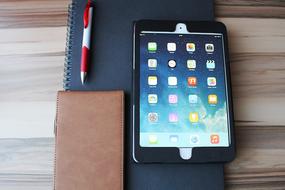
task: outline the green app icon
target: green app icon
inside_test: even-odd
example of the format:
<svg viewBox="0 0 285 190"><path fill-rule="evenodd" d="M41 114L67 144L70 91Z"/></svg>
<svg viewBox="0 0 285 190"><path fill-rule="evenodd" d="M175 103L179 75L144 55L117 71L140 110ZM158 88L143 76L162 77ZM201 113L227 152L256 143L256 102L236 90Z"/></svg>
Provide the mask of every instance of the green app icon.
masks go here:
<svg viewBox="0 0 285 190"><path fill-rule="evenodd" d="M157 50L157 43L155 42L149 42L148 45L148 51L153 52Z"/></svg>

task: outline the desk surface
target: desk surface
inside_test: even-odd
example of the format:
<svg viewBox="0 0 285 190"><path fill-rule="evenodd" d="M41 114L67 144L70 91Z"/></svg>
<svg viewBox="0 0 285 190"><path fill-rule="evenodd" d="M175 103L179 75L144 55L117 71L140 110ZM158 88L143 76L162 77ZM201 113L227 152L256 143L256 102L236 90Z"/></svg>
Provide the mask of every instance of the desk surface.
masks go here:
<svg viewBox="0 0 285 190"><path fill-rule="evenodd" d="M53 157L54 147L53 138L48 138L52 132L55 104L56 91L62 89L62 78L65 44L67 8L68 0L1 0L0 5L0 127L0 189L11 190L45 190L52 189L53 181ZM239 189L273 189L277 190L285 189L285 119L284 115L285 99L285 1L269 1L243 0L230 1L224 0L216 0L216 10L217 20L224 22L228 28L230 39L231 67L237 140L237 157L235 161L226 165L225 171L226 189L234 190ZM30 137L22 139L16 137ZM45 138L32 138L34 137L47 137Z"/></svg>

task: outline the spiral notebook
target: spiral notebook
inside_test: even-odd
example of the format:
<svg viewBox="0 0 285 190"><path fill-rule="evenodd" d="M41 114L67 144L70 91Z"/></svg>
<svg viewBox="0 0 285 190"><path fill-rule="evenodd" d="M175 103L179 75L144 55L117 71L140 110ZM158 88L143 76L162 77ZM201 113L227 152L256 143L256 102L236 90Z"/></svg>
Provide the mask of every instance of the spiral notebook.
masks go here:
<svg viewBox="0 0 285 190"><path fill-rule="evenodd" d="M130 190L203 190L207 189L216 190L220 190L224 189L223 164L137 164L133 161L131 152L132 144L131 100L132 80L132 38L133 22L142 19L165 20L214 20L212 0L151 0L96 0L94 17L92 25L91 60L86 84L83 86L80 79L80 66L83 25L83 11L87 0L74 0L69 7L68 32L67 39L65 69L64 82L64 89L69 90L124 90L126 94L125 103L125 125L126 130L125 149L125 189Z"/></svg>

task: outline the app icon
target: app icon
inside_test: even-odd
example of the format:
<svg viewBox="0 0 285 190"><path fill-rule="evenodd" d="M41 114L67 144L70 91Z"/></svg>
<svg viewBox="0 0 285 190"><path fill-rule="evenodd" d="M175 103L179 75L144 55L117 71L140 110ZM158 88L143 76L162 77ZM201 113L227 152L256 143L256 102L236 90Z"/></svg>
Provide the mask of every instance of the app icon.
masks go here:
<svg viewBox="0 0 285 190"><path fill-rule="evenodd" d="M169 60L168 62L168 66L171 68L175 68L176 66L176 61L174 60Z"/></svg>
<svg viewBox="0 0 285 190"><path fill-rule="evenodd" d="M206 43L205 46L205 51L209 53L214 52L214 45L209 43Z"/></svg>
<svg viewBox="0 0 285 190"><path fill-rule="evenodd" d="M157 77L155 76L149 76L148 79L148 84L151 85L157 85Z"/></svg>
<svg viewBox="0 0 285 190"><path fill-rule="evenodd" d="M190 69L195 69L196 67L196 60L187 60L187 68Z"/></svg>
<svg viewBox="0 0 285 190"><path fill-rule="evenodd" d="M168 85L173 86L177 85L177 78L175 77L168 77Z"/></svg>
<svg viewBox="0 0 285 190"><path fill-rule="evenodd" d="M148 51L151 52L155 52L157 49L157 43L155 42L149 42L148 45Z"/></svg>
<svg viewBox="0 0 285 190"><path fill-rule="evenodd" d="M148 102L152 104L156 104L158 101L158 99L157 94L149 94L148 97Z"/></svg>
<svg viewBox="0 0 285 190"><path fill-rule="evenodd" d="M218 100L217 97L218 96L214 94L210 94L209 96L208 94L208 103L211 104L217 104Z"/></svg>
<svg viewBox="0 0 285 190"><path fill-rule="evenodd" d="M171 52L176 51L176 43L167 43L167 50Z"/></svg>
<svg viewBox="0 0 285 190"><path fill-rule="evenodd" d="M170 135L169 138L170 142L175 143L177 143L179 139L177 135Z"/></svg>
<svg viewBox="0 0 285 190"><path fill-rule="evenodd" d="M168 96L168 100L170 104L176 104L178 102L178 98L176 94L171 94Z"/></svg>
<svg viewBox="0 0 285 190"><path fill-rule="evenodd" d="M193 43L187 43L186 46L186 50L189 52L194 52L195 50L195 44Z"/></svg>
<svg viewBox="0 0 285 190"><path fill-rule="evenodd" d="M169 116L169 122L177 122L178 120L178 115L175 113L170 113Z"/></svg>
<svg viewBox="0 0 285 190"><path fill-rule="evenodd" d="M211 144L219 144L219 139L220 141L219 137L220 136L215 134L210 136L210 140Z"/></svg>
<svg viewBox="0 0 285 190"><path fill-rule="evenodd" d="M190 143L193 144L198 144L199 142L199 136L197 135L191 135L190 138Z"/></svg>
<svg viewBox="0 0 285 190"><path fill-rule="evenodd" d="M190 96L189 94L188 100L189 98L189 103L192 104L196 104L198 101L198 96L197 95L191 94Z"/></svg>
<svg viewBox="0 0 285 190"><path fill-rule="evenodd" d="M150 145L151 144L157 144L158 143L158 139L156 135L149 135L148 137Z"/></svg>
<svg viewBox="0 0 285 190"><path fill-rule="evenodd" d="M208 86L216 86L216 78L214 77L209 77L208 76L207 81Z"/></svg>
<svg viewBox="0 0 285 190"><path fill-rule="evenodd" d="M148 121L152 123L154 123L158 121L158 114L154 112L150 112L152 113L148 113Z"/></svg>
<svg viewBox="0 0 285 190"><path fill-rule="evenodd" d="M195 77L188 77L188 81L187 79L188 83L188 86L196 86L197 84L197 78Z"/></svg>
<svg viewBox="0 0 285 190"><path fill-rule="evenodd" d="M199 121L199 117L197 112L190 112L189 117L190 122L195 123Z"/></svg>
<svg viewBox="0 0 285 190"><path fill-rule="evenodd" d="M151 68L156 68L157 66L157 59L148 59L148 67Z"/></svg>
<svg viewBox="0 0 285 190"><path fill-rule="evenodd" d="M213 60L207 60L206 63L206 67L209 69L215 69L215 61Z"/></svg>

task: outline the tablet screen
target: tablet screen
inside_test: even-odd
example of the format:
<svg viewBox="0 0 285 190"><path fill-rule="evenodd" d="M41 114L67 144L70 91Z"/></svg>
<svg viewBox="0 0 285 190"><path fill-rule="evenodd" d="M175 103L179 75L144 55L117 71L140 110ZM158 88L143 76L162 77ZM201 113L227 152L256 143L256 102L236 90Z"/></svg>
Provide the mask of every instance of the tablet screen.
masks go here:
<svg viewBox="0 0 285 190"><path fill-rule="evenodd" d="M228 147L230 143L229 137L227 89L225 70L223 35L218 33L198 33L180 34L168 32L155 32L143 31L140 34L140 84L139 112L140 118L139 141L141 147Z"/></svg>

